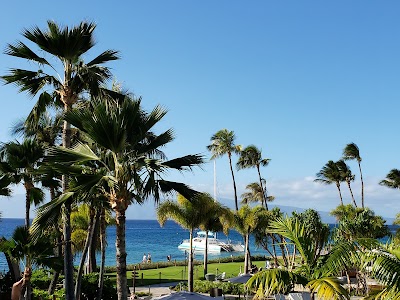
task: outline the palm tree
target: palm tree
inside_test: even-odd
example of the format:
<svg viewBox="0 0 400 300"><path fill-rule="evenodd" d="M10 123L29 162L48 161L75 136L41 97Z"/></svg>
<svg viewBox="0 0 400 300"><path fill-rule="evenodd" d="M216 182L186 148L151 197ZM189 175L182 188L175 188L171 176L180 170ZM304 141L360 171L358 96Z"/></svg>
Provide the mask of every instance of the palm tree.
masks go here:
<svg viewBox="0 0 400 300"><path fill-rule="evenodd" d="M260 186L263 193L263 202L267 210L268 210L266 190L263 184L263 180L261 176L260 169L261 166L265 167L269 164L270 160L266 158L262 158L261 150L260 150L254 145L250 145L241 151L239 159L237 163L237 167L240 171L240 169L251 168L255 167L258 173Z"/></svg>
<svg viewBox="0 0 400 300"><path fill-rule="evenodd" d="M212 154L211 159L215 159L224 155L228 155L229 163L233 184L234 191L235 205L236 211L238 211L238 201L236 185L234 173L232 165L232 154L236 153L240 153L240 146L235 144L235 136L234 132L226 129L220 130L211 137L211 144L206 147Z"/></svg>
<svg viewBox="0 0 400 300"><path fill-rule="evenodd" d="M11 177L14 184L18 184L22 182L25 188L26 194L25 207L25 225L27 229L29 229L30 223L30 209L31 203L37 205L44 200L44 194L42 190L34 186L35 181L37 181L35 172L37 171L40 162L44 155L43 148L35 141L31 139L26 139L21 143L17 141L4 144L0 148L0 156L1 160L0 167L1 171Z"/></svg>
<svg viewBox="0 0 400 300"><path fill-rule="evenodd" d="M322 248L328 240L329 234L328 226L316 228L319 232L312 233L306 228L305 224L300 224L298 217L291 218L287 217L273 221L270 227L270 232L284 236L286 241L292 243L301 259L302 263L300 267L293 269L278 268L265 270L257 273L247 282L247 287L256 289L257 297L263 297L279 293L288 293L295 284L301 284L309 289L313 299L315 292L319 299L349 299L347 292L340 284L335 275L348 260L347 259L350 255L346 248L334 248L324 260L320 259ZM318 236L318 241L314 240Z"/></svg>
<svg viewBox="0 0 400 300"><path fill-rule="evenodd" d="M264 208L260 207L251 208L247 205L243 205L233 216L233 227L244 237L245 245L245 254L244 269L244 273L250 272L251 260L250 262L249 241L250 235L258 226L260 221L264 220L263 215L267 212Z"/></svg>
<svg viewBox="0 0 400 300"><path fill-rule="evenodd" d="M52 21L47 21L48 28L44 31L36 26L31 29L25 29L21 35L36 46L43 53L50 56L49 60L37 53L20 40L7 46L5 53L37 64L37 70L27 70L15 68L10 69L9 73L1 77L7 84L16 84L21 92L26 92L32 96L41 94L30 115L33 118L38 118L46 109L49 105L53 104L57 107L62 107L65 112L70 111L75 104L80 101L83 93L98 94L101 86L111 75L108 68L101 65L106 62L118 59L118 52L113 50L106 50L86 64L81 58L95 45L93 34L96 27L94 23L81 22L78 26L71 27L61 27ZM65 278L66 300L74 299L73 290L73 260L70 239L71 231L69 218L71 210L70 203L66 202L64 213L64 238ZM71 147L71 125L65 120L62 135L63 146L67 148ZM67 190L68 184L67 177L63 175L63 191ZM45 91L50 88L54 90L50 94ZM60 64L52 64L53 61Z"/></svg>
<svg viewBox="0 0 400 300"><path fill-rule="evenodd" d="M264 195L267 195L266 190L264 186L264 191L261 187L259 183L255 182L254 182L252 183L251 183L246 186L246 190L248 190L248 192L243 193L241 196L242 200L242 204L256 203L259 202L264 208ZM276 198L273 196L267 196L267 202L271 202ZM265 179L262 179L262 180L265 186Z"/></svg>
<svg viewBox="0 0 400 300"><path fill-rule="evenodd" d="M190 246L189 250L188 273L188 288L191 293L193 290L193 250L192 243L194 230L207 222L210 214L215 208L215 201L208 195L199 194L189 200L181 195L178 195L177 202L170 201L166 201L160 204L157 210L157 218L162 227L168 219L173 219L184 228L189 230Z"/></svg>
<svg viewBox="0 0 400 300"><path fill-rule="evenodd" d="M393 169L386 175L386 179L382 180L379 184L390 188L396 189L400 189L400 170L396 169Z"/></svg>
<svg viewBox="0 0 400 300"><path fill-rule="evenodd" d="M162 108L156 107L149 113L142 110L140 101L125 97L124 101L107 99L92 100L92 105L65 113L65 120L87 136L100 152L94 152L89 145L79 143L72 149L61 147L53 148L48 158L49 163L61 172L70 174L76 182L70 191L61 196L57 203L51 204L55 207L61 203L77 196L83 201L94 193L103 193L107 198L116 216L116 245L117 285L118 299L127 299L125 228L125 211L133 203L142 203L151 196L157 203L161 193L170 193L176 191L189 198L193 197L197 193L184 184L163 179L163 175L169 168L181 171L188 170L202 162L202 157L198 155L190 155L166 161L164 153L159 149L173 140L172 130L168 130L158 135L150 131L163 117L166 113ZM48 220L46 214L51 210L48 206L38 217L38 223Z"/></svg>
<svg viewBox="0 0 400 300"><path fill-rule="evenodd" d="M343 159L346 160L357 160L359 168L361 184L361 194L362 206L360 207L364 208L364 185L362 172L361 165L362 158L361 158L358 146L354 143L351 143L346 145L343 151Z"/></svg>
<svg viewBox="0 0 400 300"><path fill-rule="evenodd" d="M341 205L343 205L343 201L340 186L342 179L341 173L339 169L337 164L331 160L316 174L317 179L313 181L318 182L329 185L334 183L338 189Z"/></svg>
<svg viewBox="0 0 400 300"><path fill-rule="evenodd" d="M340 172L342 176L342 181L344 181L347 183L352 199L354 206L357 207L357 204L354 197L351 187L351 182L354 181L355 177L348 166L343 160L340 160L336 162L336 163Z"/></svg>

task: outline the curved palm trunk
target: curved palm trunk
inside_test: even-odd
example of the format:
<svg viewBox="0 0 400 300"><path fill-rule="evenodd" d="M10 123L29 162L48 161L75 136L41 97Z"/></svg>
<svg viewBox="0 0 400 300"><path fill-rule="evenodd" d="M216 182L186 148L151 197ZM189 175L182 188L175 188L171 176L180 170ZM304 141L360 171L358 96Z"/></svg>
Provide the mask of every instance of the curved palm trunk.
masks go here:
<svg viewBox="0 0 400 300"><path fill-rule="evenodd" d="M340 183L336 183L336 184L339 194L341 205L343 205L343 201L340 187Z"/></svg>
<svg viewBox="0 0 400 300"><path fill-rule="evenodd" d="M126 230L126 224L125 209L116 210L116 251L117 285L117 290L118 300L126 300L128 296L127 293L128 288L127 287L126 262L126 242L125 238Z"/></svg>
<svg viewBox="0 0 400 300"><path fill-rule="evenodd" d="M348 187L351 194L352 200L355 207L357 207L357 203L356 202L351 188L351 184L349 180L345 181L347 182Z"/></svg>
<svg viewBox="0 0 400 300"><path fill-rule="evenodd" d="M102 298L102 294L104 283L105 252L106 248L106 233L105 214L105 210L103 207L101 211L100 224L100 234L101 260L98 284L97 296L96 300L101 300Z"/></svg>
<svg viewBox="0 0 400 300"><path fill-rule="evenodd" d="M23 184L25 185L26 192L25 207L26 211L25 212L25 226L27 230L29 229L30 225L30 190L27 183Z"/></svg>
<svg viewBox="0 0 400 300"><path fill-rule="evenodd" d="M228 153L228 155L230 167L233 183L234 191L235 207L236 211L238 211L239 207L238 209L238 205L237 190L235 180L233 168L232 166L231 153Z"/></svg>
<svg viewBox="0 0 400 300"><path fill-rule="evenodd" d="M360 161L358 161L359 170L360 172L361 188L361 194L362 208L364 208L364 185L362 173Z"/></svg>
<svg viewBox="0 0 400 300"><path fill-rule="evenodd" d="M204 258L204 278L205 276L208 272L208 231L206 231L205 245Z"/></svg>
<svg viewBox="0 0 400 300"><path fill-rule="evenodd" d="M190 245L189 249L190 253L189 252L188 270L188 288L189 292L193 292L193 270L193 229L190 229Z"/></svg>
<svg viewBox="0 0 400 300"><path fill-rule="evenodd" d="M88 257L88 265L86 270L84 270L88 273L96 272L97 270L97 266L96 251L98 248L98 238L96 237L100 236L100 219L99 221L100 215L100 211L99 213L96 220L94 230L94 237L91 242L89 246Z"/></svg>
<svg viewBox="0 0 400 300"><path fill-rule="evenodd" d="M81 291L81 284L82 276L86 259L89 248L90 245L93 239L94 234L94 230L99 212L99 210L96 214L96 216L93 216L92 208L91 210L91 214L90 219L87 236L85 243L84 249L82 253L81 259L78 271L75 287L75 298L78 300L80 299Z"/></svg>
<svg viewBox="0 0 400 300"><path fill-rule="evenodd" d="M259 178L260 185L263 197L262 202L262 207L265 207L268 211L267 198L264 192L264 188L262 183L261 172L260 174L260 169L259 165L256 165ZM265 203L265 206L264 205Z"/></svg>

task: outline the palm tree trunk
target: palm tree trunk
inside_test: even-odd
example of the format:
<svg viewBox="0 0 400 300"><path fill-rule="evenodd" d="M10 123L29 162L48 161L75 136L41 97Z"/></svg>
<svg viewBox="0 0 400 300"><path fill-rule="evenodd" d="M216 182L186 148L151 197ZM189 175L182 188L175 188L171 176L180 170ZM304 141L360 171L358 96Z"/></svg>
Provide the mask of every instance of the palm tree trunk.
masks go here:
<svg viewBox="0 0 400 300"><path fill-rule="evenodd" d="M70 220L71 210L71 204L69 200L64 206L63 213L63 223L64 245L64 273L65 279L64 283L65 293L65 300L75 300L74 291L74 273L73 258L71 240L71 232L72 232ZM71 125L66 121L64 121L62 136L63 147L70 148L71 144ZM62 191L66 192L68 188L68 177L65 173L62 177ZM69 111L72 107L64 99L64 110L65 112Z"/></svg>
<svg viewBox="0 0 400 300"><path fill-rule="evenodd" d="M337 183L336 185L338 190L340 199L341 205L343 205L343 201L340 187L340 183Z"/></svg>
<svg viewBox="0 0 400 300"><path fill-rule="evenodd" d="M204 258L204 278L205 276L208 272L208 231L206 231L205 245Z"/></svg>
<svg viewBox="0 0 400 300"><path fill-rule="evenodd" d="M235 208L237 212L239 208L238 207L238 203L237 190L235 180L234 173L232 165L231 155L232 154L228 153L229 163L232 177L234 190L235 207Z"/></svg>
<svg viewBox="0 0 400 300"><path fill-rule="evenodd" d="M359 169L360 173L361 187L361 194L362 204L362 208L364 208L364 185L362 173L360 161L358 160Z"/></svg>
<svg viewBox="0 0 400 300"><path fill-rule="evenodd" d="M354 197L351 187L350 181L347 181L348 187L351 194L352 200L355 207L357 207L357 204Z"/></svg>
<svg viewBox="0 0 400 300"><path fill-rule="evenodd" d="M262 179L260 171L259 165L257 165L257 170L259 178L260 185L263 197L263 199L262 206L266 208L267 212L268 211L267 198L265 194L264 189L262 182ZM265 206L263 204L264 202Z"/></svg>
<svg viewBox="0 0 400 300"><path fill-rule="evenodd" d="M99 212L96 223L95 221L94 233L94 237L92 240L91 244L89 245L88 258L88 264L87 273L97 272L97 265L96 252L98 248L98 238L96 237L100 236L100 219L99 221L100 216L100 212Z"/></svg>
<svg viewBox="0 0 400 300"><path fill-rule="evenodd" d="M117 290L118 300L126 300L128 295L127 294L127 290L128 290L127 286L126 265L126 242L125 238L126 230L126 222L125 211L122 207L122 209L116 209L116 251L117 285Z"/></svg>
<svg viewBox="0 0 400 300"><path fill-rule="evenodd" d="M249 273L249 257L248 253L249 247L249 235L250 234L246 233L245 238L245 254L244 269L244 273L247 274Z"/></svg>
<svg viewBox="0 0 400 300"><path fill-rule="evenodd" d="M86 259L89 248L90 243L91 244L94 234L94 232L95 224L97 220L97 216L100 212L99 209L96 213L96 217L92 217L92 208L91 210L91 214L89 223L87 236L82 254L77 276L75 287L75 299L80 300L81 290L81 284L82 276Z"/></svg>
<svg viewBox="0 0 400 300"><path fill-rule="evenodd" d="M48 293L51 295L54 293L56 286L60 273L61 272L55 271L53 272L53 276L48 289ZM61 235L59 234L57 234L57 249L55 254L59 257L63 256L62 255L62 242ZM58 231L57 228L56 230Z"/></svg>
<svg viewBox="0 0 400 300"><path fill-rule="evenodd" d="M193 229L190 229L190 245L189 249L190 253L189 252L188 270L188 288L189 292L193 292Z"/></svg>
<svg viewBox="0 0 400 300"><path fill-rule="evenodd" d="M26 188L26 200L25 204L26 208L25 215L25 226L27 230L29 229L30 225L30 192L28 188Z"/></svg>
<svg viewBox="0 0 400 300"><path fill-rule="evenodd" d="M105 210L103 207L101 211L100 224L100 229L101 257L101 261L99 274L98 287L97 296L96 300L101 300L102 298L102 294L104 283L105 260L106 244L106 231L105 214Z"/></svg>

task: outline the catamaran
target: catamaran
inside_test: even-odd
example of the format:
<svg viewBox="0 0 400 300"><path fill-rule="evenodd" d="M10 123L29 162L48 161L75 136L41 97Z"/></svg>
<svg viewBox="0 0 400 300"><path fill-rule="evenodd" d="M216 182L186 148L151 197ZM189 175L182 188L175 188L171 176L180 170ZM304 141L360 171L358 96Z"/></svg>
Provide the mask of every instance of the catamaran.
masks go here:
<svg viewBox="0 0 400 300"><path fill-rule="evenodd" d="M240 251L244 251L244 246L239 243L233 243L229 240L226 242L220 240L216 238L216 233L212 232L208 232L208 253L218 253L222 251L231 252ZM192 246L194 251L204 251L205 249L207 231L198 231L196 237L193 238L193 242ZM190 239L182 241L178 248L182 250L190 250Z"/></svg>

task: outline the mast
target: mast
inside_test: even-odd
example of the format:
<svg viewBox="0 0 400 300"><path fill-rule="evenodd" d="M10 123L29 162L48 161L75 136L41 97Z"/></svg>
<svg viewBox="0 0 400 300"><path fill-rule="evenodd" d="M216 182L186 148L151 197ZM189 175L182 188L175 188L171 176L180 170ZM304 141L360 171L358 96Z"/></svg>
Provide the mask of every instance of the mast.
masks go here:
<svg viewBox="0 0 400 300"><path fill-rule="evenodd" d="M214 200L217 201L217 193L216 180L217 182L216 175L216 161L215 159L213 160L214 166L213 164L214 170Z"/></svg>

